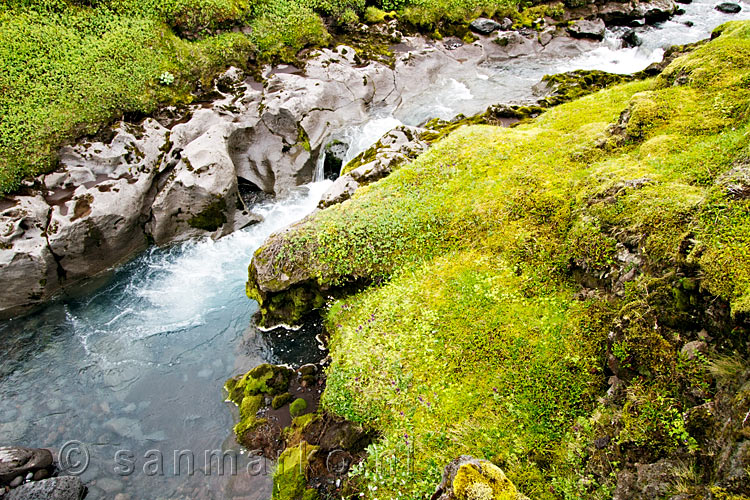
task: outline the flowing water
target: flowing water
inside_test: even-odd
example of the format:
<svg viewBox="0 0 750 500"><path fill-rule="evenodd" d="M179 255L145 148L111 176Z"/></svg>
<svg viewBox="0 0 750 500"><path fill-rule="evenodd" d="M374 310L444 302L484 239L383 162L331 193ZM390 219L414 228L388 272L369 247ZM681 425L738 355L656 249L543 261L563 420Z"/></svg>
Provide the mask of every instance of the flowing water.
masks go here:
<svg viewBox="0 0 750 500"><path fill-rule="evenodd" d="M222 400L222 384L229 377L264 361L296 363L316 358L315 331L288 337L279 332L260 332L250 322L257 305L244 296L247 266L254 252L271 233L310 213L331 181L322 181L299 187L285 199L256 208L265 218L264 222L216 241L206 239L149 251L119 269L105 283L83 297L56 302L29 316L0 323L0 443L56 448L75 466L86 457L71 447L80 441L90 457L82 477L90 486L90 498L217 498L269 499L271 492L269 465L245 454L233 439L231 430L237 411ZM451 118L459 113L473 114L493 103L529 99L530 89L544 74L577 69L599 69L623 73L638 71L662 57L664 47L704 39L714 27L728 19L750 18L750 6L746 2L740 15L728 16L713 10L714 3L699 1L685 7L687 13L659 26L639 29L644 45L633 49L619 49L618 31L610 32L601 47L574 59L519 58L500 65L478 66L473 74L441 74L397 109L380 110L369 122L333 133L349 143L348 160L375 142L381 135L400 123L415 125L431 117ZM232 474L231 457L223 474L205 455L220 449L238 460L238 473Z"/></svg>

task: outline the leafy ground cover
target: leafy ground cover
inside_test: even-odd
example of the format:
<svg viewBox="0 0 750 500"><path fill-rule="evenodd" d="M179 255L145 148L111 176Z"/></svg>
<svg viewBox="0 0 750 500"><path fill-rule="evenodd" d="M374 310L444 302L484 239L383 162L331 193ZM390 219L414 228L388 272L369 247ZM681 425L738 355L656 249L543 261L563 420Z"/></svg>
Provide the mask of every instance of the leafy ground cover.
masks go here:
<svg viewBox="0 0 750 500"><path fill-rule="evenodd" d="M713 495L717 498L740 498L749 481L724 482L730 466L721 461L744 436L739 426L722 427L726 421L742 422L750 396L747 374L750 259L750 23L730 23L717 30L713 41L676 60L658 78L622 84L547 111L538 118L513 128L471 126L459 128L417 159L380 181L358 190L353 199L319 212L276 242L279 273L305 267L323 289L367 277L374 285L331 304L326 316L332 359L322 403L330 412L376 429L381 437L354 476L367 498L423 498L431 494L446 463L464 453L487 459L501 467L524 494L532 498L610 498L627 467L669 460L671 479L662 481L663 494Z"/></svg>

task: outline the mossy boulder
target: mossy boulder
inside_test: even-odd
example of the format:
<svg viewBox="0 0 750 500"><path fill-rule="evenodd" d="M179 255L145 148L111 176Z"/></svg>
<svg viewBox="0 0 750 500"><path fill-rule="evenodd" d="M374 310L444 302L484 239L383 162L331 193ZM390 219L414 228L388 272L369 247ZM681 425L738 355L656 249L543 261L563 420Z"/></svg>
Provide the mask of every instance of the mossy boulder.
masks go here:
<svg viewBox="0 0 750 500"><path fill-rule="evenodd" d="M273 398L271 407L275 410L280 408L291 401L293 397L290 393L286 392L288 393L281 394Z"/></svg>
<svg viewBox="0 0 750 500"><path fill-rule="evenodd" d="M307 403L303 398L299 398L291 403L289 410L292 417L297 417L303 414L307 409Z"/></svg>
<svg viewBox="0 0 750 500"><path fill-rule="evenodd" d="M441 483L432 497L433 500L517 500L526 499L524 495L520 494L514 484L509 480L501 469L487 460L482 460L469 456L461 456L446 466Z"/></svg>
<svg viewBox="0 0 750 500"><path fill-rule="evenodd" d="M264 404L266 396L277 396L285 394L291 398L287 391L292 377L295 372L287 367L268 364L262 364L243 375L231 378L224 384L228 394L228 399L236 404L239 408L239 422L233 427L239 443L248 443L248 433L266 424L267 420L257 416L258 412Z"/></svg>
<svg viewBox="0 0 750 500"><path fill-rule="evenodd" d="M298 445L286 449L279 458L273 477L273 500L297 500L301 498L311 500L318 497L316 490L307 488L307 470L310 461L319 448L302 441Z"/></svg>

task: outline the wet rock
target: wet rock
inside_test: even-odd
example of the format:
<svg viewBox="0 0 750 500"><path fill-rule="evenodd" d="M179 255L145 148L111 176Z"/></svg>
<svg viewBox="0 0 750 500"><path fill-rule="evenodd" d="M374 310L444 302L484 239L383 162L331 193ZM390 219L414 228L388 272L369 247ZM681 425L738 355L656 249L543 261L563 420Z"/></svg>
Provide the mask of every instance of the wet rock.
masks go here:
<svg viewBox="0 0 750 500"><path fill-rule="evenodd" d="M739 4L731 2L722 2L714 8L719 11L724 13L731 14L739 13L742 9L742 8Z"/></svg>
<svg viewBox="0 0 750 500"><path fill-rule="evenodd" d="M500 29L504 31L507 31L511 29L513 25L513 21L509 18L505 17L500 22Z"/></svg>
<svg viewBox="0 0 750 500"><path fill-rule="evenodd" d="M160 151L168 131L154 120L148 119L138 126L122 122L113 129L114 137L108 145L100 142L63 148L59 157L65 170L48 175L43 179L48 190L46 197L52 209L47 234L50 249L58 261L61 276L69 283L95 275L126 259L146 247L146 237L142 225L148 217L151 190Z"/></svg>
<svg viewBox="0 0 750 500"><path fill-rule="evenodd" d="M11 488L15 488L23 484L25 479L21 476L17 476L7 485Z"/></svg>
<svg viewBox="0 0 750 500"><path fill-rule="evenodd" d="M343 142L335 140L326 145L325 156L323 167L323 174L325 179L334 180L340 176L341 171L346 154L349 146Z"/></svg>
<svg viewBox="0 0 750 500"><path fill-rule="evenodd" d="M489 35L495 31L501 29L501 24L498 23L490 19L484 18L479 18L471 22L469 26L471 30L477 33L484 35Z"/></svg>
<svg viewBox="0 0 750 500"><path fill-rule="evenodd" d="M62 476L24 484L15 489L11 490L4 498L6 500L79 500L85 497L86 488L78 477L70 476Z"/></svg>
<svg viewBox="0 0 750 500"><path fill-rule="evenodd" d="M53 464L53 458L51 452L45 449L38 449L19 447L0 447L0 485L11 483L15 480L22 482L27 474L33 474L37 471L50 468Z"/></svg>
<svg viewBox="0 0 750 500"><path fill-rule="evenodd" d="M233 161L227 153L226 141L231 127L221 124L213 127L185 147L181 154L181 159L169 173L167 181L156 196L151 207L152 217L146 227L156 243L162 245L172 241L203 235L209 233L214 237L221 237L261 219L247 210L235 210L243 204L239 196L237 175Z"/></svg>
<svg viewBox="0 0 750 500"><path fill-rule="evenodd" d="M676 13L677 7L673 0L655 0L648 2L639 2L625 3L613 1L605 3L599 6L597 16L608 25L618 25L641 26L644 24L651 24L663 21L669 18Z"/></svg>
<svg viewBox="0 0 750 500"><path fill-rule="evenodd" d="M428 145L421 137L422 129L405 126L400 126L386 133L375 145L356 157L344 167L342 176L338 178L321 199L319 203L319 208L324 208L344 201L350 198L359 187L383 178L404 162L414 158L427 149Z"/></svg>
<svg viewBox="0 0 750 500"><path fill-rule="evenodd" d="M641 45L642 41L634 29L628 29L621 37L624 47L636 47Z"/></svg>
<svg viewBox="0 0 750 500"><path fill-rule="evenodd" d="M548 27L542 31L539 35L539 43L543 46L547 46L551 42L555 35L556 31L556 27Z"/></svg>
<svg viewBox="0 0 750 500"><path fill-rule="evenodd" d="M587 38L597 40L603 40L606 29L604 21L600 19L596 19L594 20L581 20L575 21L568 27L568 31L573 37L582 38Z"/></svg>
<svg viewBox="0 0 750 500"><path fill-rule="evenodd" d="M446 39L443 43L444 47L448 50L454 50L464 45L463 41L458 38L453 37Z"/></svg>
<svg viewBox="0 0 750 500"><path fill-rule="evenodd" d="M493 500L507 499L511 500L515 499L520 500L527 498L516 490L516 488L500 468L488 461L464 455L454 460L445 467L441 482L430 500L454 500L471 498Z"/></svg>

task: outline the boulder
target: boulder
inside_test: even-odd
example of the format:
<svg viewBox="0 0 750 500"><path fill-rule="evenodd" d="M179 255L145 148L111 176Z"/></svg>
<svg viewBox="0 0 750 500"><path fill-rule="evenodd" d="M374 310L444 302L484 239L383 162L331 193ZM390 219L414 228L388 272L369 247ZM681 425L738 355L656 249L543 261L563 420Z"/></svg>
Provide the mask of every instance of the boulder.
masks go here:
<svg viewBox="0 0 750 500"><path fill-rule="evenodd" d="M634 29L629 29L620 37L623 42L623 47L636 47L641 45L642 41Z"/></svg>
<svg viewBox="0 0 750 500"><path fill-rule="evenodd" d="M490 19L486 18L479 18L471 22L469 26L471 30L475 32L485 36L489 35L495 31L501 29L502 25Z"/></svg>
<svg viewBox="0 0 750 500"><path fill-rule="evenodd" d="M15 488L5 495L4 500L80 500L84 498L86 493L86 488L78 477L72 476L61 476L27 483Z"/></svg>
<svg viewBox="0 0 750 500"><path fill-rule="evenodd" d="M92 276L125 260L146 247L147 241L142 227L148 218L152 193L152 187L168 130L154 120L148 119L138 126L122 122L114 129L114 137L108 145L100 142L63 148L61 155L62 171L45 176L44 181L48 190L45 196L51 208L47 237L51 251L56 257L61 278L71 282Z"/></svg>
<svg viewBox="0 0 750 500"><path fill-rule="evenodd" d="M530 55L534 54L538 50L540 46L536 44L534 39L530 39L515 31L502 32L494 39L494 43L498 45L504 49L504 57L512 58Z"/></svg>
<svg viewBox="0 0 750 500"><path fill-rule="evenodd" d="M427 149L428 145L421 137L422 129L405 126L400 126L386 133L375 145L356 157L345 166L342 171L344 175L338 178L321 199L318 208L324 208L342 202L351 197L358 187L368 184L386 176L391 173L393 169L404 162L414 158Z"/></svg>
<svg viewBox="0 0 750 500"><path fill-rule="evenodd" d="M601 19L596 19L594 20L579 20L572 23L568 28L570 35L577 38L587 38L597 40L603 40L605 34L606 28L604 21Z"/></svg>
<svg viewBox="0 0 750 500"><path fill-rule="evenodd" d="M146 227L156 243L162 245L176 240L209 234L213 237L221 237L260 219L245 208L239 195L236 168L227 151L227 141L231 128L228 124L221 123L212 127L198 138L189 143L181 153L179 162L171 169L160 173L167 176L166 181L157 194L151 206L152 216Z"/></svg>
<svg viewBox="0 0 750 500"><path fill-rule="evenodd" d="M49 220L50 207L41 195L10 197L4 207L0 207L0 281L3 285L0 289L0 316L10 316L31 305L37 304L49 299L60 288L55 257L49 248L46 236Z"/></svg>
<svg viewBox="0 0 750 500"><path fill-rule="evenodd" d="M677 10L677 6L673 0L653 0L649 2L636 2L626 3L615 1L607 2L599 6L597 10L597 16L608 25L642 25L645 23L651 24L663 21L675 14Z"/></svg>
<svg viewBox="0 0 750 500"><path fill-rule="evenodd" d="M53 465L53 457L50 451L45 449L38 449L10 446L5 447L0 447L0 486L9 484L19 477L22 481L30 472L33 476L36 472L43 470L49 470Z"/></svg>
<svg viewBox="0 0 750 500"><path fill-rule="evenodd" d="M522 500L527 498L518 492L514 484L509 480L501 469L487 460L477 459L471 456L463 455L449 463L444 470L441 482L430 500L459 500L470 499L493 500Z"/></svg>
<svg viewBox="0 0 750 500"><path fill-rule="evenodd" d="M731 2L722 2L714 8L719 11L724 13L731 14L739 13L742 9L742 8L739 4Z"/></svg>

